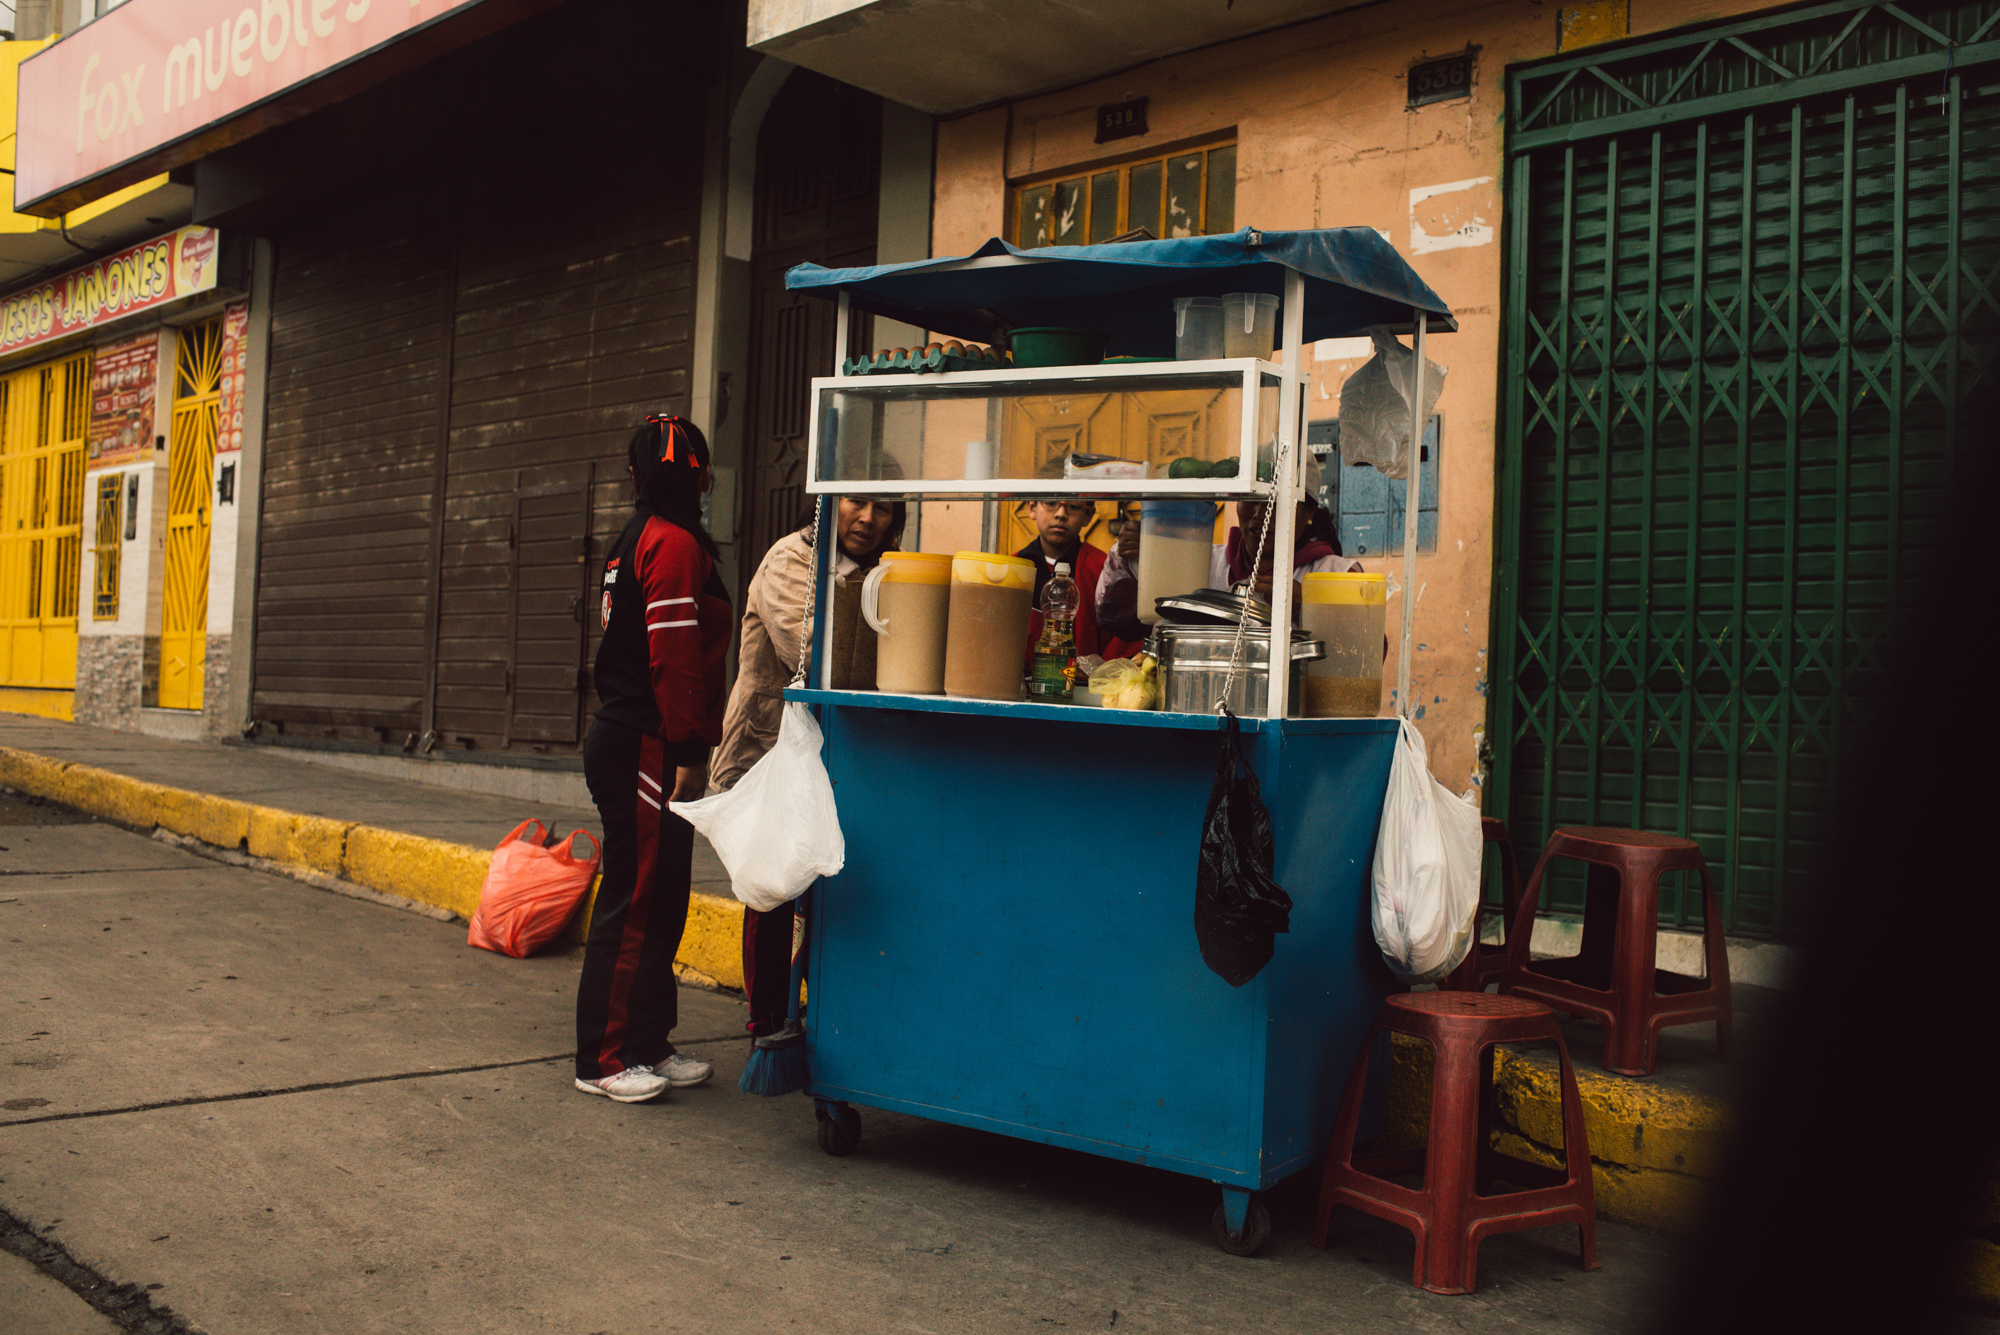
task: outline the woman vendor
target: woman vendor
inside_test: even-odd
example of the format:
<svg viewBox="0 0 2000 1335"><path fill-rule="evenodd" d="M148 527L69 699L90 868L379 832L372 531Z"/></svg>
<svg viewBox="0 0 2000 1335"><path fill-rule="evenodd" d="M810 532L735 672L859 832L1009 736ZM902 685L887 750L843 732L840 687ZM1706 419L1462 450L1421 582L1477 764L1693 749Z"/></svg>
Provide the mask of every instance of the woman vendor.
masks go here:
<svg viewBox="0 0 2000 1335"><path fill-rule="evenodd" d="M730 789L776 743L785 689L794 679L799 659L807 598L813 567L810 514L798 529L773 545L761 562L748 588L740 635L738 676L728 703L713 781L718 789ZM863 578L901 538L907 512L904 502L841 496L834 508L837 554L829 652L830 685L834 689L874 689L876 637L860 619L859 598ZM794 947L795 909L789 903L764 913L745 909L743 945L744 988L750 1007L749 1031L754 1037L775 1034L783 1027L789 1005L786 989Z"/></svg>

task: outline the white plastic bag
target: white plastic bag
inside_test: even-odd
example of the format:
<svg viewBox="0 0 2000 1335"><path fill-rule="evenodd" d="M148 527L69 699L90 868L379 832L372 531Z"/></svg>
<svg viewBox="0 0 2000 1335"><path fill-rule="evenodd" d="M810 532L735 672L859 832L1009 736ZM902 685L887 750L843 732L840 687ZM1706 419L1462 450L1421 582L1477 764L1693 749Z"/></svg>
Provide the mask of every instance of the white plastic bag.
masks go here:
<svg viewBox="0 0 2000 1335"><path fill-rule="evenodd" d="M1411 409L1415 372L1415 353L1380 326L1369 331L1376 349L1375 355L1343 383L1339 414L1341 459L1348 464L1370 463L1387 477L1399 479L1409 476ZM1427 423L1434 410L1448 369L1426 359L1424 419Z"/></svg>
<svg viewBox="0 0 2000 1335"><path fill-rule="evenodd" d="M1425 739L1410 721L1403 718L1382 813L1373 868L1372 924L1377 944L1392 971L1407 983L1436 982L1458 967L1474 943L1484 838L1477 806L1440 785L1428 771Z"/></svg>
<svg viewBox="0 0 2000 1335"><path fill-rule="evenodd" d="M733 894L751 909L767 912L803 893L817 877L836 874L844 867L845 849L832 787L821 757L822 733L805 703L786 702L775 744L730 790L685 803L669 802L669 809L690 822L708 840L731 875Z"/></svg>

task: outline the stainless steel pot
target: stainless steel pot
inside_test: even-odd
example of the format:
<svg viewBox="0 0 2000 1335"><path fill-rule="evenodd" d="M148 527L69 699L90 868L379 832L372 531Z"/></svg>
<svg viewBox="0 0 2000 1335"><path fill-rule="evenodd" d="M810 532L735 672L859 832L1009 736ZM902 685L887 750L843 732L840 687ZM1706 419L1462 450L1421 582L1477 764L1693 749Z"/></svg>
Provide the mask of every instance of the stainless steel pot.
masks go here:
<svg viewBox="0 0 2000 1335"><path fill-rule="evenodd" d="M1162 711L1196 713L1214 713L1227 678L1236 627L1162 623L1157 626L1150 646L1160 664ZM1234 685L1227 698L1230 710L1241 717L1261 717L1266 713L1269 685L1269 630L1254 628L1245 633ZM1297 716L1300 688L1297 664L1325 657L1324 644L1295 632L1291 648L1293 667L1289 685L1287 715Z"/></svg>

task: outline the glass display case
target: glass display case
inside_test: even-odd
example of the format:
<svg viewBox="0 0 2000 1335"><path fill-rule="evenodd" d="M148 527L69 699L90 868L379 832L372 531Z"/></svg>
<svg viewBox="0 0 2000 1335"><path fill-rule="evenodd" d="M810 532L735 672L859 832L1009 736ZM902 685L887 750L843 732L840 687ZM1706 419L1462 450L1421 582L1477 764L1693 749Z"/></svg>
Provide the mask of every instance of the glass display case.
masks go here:
<svg viewBox="0 0 2000 1335"><path fill-rule="evenodd" d="M1267 493L1280 430L1281 364L1250 359L1202 361L1143 361L1049 368L826 377L814 379L807 491L820 495L859 492L929 496L1071 494L1241 496Z"/></svg>

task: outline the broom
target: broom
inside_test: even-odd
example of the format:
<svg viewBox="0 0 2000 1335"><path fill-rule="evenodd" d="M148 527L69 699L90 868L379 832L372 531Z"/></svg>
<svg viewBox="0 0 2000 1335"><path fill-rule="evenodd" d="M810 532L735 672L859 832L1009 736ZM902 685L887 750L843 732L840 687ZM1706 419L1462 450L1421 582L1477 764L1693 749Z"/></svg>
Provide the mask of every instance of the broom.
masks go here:
<svg viewBox="0 0 2000 1335"><path fill-rule="evenodd" d="M739 1089L746 1093L763 1096L779 1096L804 1090L809 1078L804 1028L799 1016L799 1001L807 951L802 947L794 953L789 980L789 1001L786 1022L778 1033L756 1037L752 1053L739 1080Z"/></svg>

